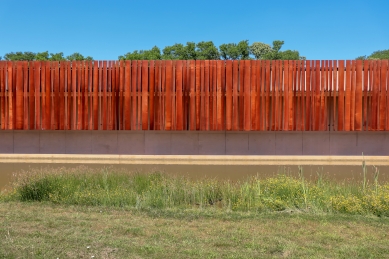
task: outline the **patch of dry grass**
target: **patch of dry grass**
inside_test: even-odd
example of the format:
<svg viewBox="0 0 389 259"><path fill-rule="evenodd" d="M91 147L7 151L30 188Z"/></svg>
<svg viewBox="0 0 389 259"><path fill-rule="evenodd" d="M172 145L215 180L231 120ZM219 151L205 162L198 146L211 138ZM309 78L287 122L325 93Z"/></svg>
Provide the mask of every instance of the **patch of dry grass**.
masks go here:
<svg viewBox="0 0 389 259"><path fill-rule="evenodd" d="M389 242L389 218L343 215L294 213L278 212L257 214L245 212L222 213L219 209L155 210L125 210L118 208L94 206L93 207L60 205L45 203L0 202L0 258L389 258L388 252Z"/></svg>

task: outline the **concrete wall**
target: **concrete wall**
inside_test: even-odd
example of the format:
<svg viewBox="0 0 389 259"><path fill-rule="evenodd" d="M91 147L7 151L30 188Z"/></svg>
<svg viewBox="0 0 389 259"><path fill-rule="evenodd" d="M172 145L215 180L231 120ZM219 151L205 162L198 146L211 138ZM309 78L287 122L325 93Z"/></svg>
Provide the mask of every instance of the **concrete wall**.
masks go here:
<svg viewBox="0 0 389 259"><path fill-rule="evenodd" d="M6 130L0 132L0 153L41 154L119 154L154 155L360 155L381 156L389 156L389 132L263 132L246 132L172 131L28 131Z"/></svg>

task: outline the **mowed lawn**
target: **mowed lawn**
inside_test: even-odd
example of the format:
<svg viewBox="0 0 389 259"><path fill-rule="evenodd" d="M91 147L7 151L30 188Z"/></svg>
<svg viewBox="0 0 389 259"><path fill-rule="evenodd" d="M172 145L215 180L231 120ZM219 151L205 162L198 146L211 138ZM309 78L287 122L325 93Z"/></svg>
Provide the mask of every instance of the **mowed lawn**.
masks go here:
<svg viewBox="0 0 389 259"><path fill-rule="evenodd" d="M0 258L389 258L389 218L383 217L301 212L290 210L279 212L256 213L228 212L219 208L165 209L144 209L140 210L95 206L56 205L48 202L21 202L9 201L0 203Z"/></svg>

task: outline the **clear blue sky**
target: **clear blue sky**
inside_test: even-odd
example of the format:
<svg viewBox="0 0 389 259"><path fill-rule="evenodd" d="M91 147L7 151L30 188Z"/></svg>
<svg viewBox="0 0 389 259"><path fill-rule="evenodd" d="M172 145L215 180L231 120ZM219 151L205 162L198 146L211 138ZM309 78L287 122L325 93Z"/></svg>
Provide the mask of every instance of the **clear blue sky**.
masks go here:
<svg viewBox="0 0 389 259"><path fill-rule="evenodd" d="M94 59L116 60L118 56L134 50L149 49L156 45L162 49L166 46L191 41L195 42L212 40L218 46L223 43L234 43L248 39L250 44L257 41L271 44L273 40L285 40L283 50L289 49L297 50L308 59L353 59L358 56L371 54L375 50L389 49L389 0L312 0L300 1L296 0L260 1L232 1L228 0L218 1L205 0L193 1L160 1L129 0L125 1L71 0L56 1L52 0L0 0L0 57L9 52L24 51L40 52L47 50L54 53L63 51L66 56L78 51L85 56L91 55Z"/></svg>

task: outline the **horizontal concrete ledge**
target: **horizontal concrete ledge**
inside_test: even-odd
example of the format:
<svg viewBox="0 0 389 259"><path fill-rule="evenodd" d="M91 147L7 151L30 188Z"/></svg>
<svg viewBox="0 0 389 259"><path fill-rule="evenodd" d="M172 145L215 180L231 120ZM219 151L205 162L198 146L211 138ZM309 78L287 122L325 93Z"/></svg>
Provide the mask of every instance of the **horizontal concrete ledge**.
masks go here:
<svg viewBox="0 0 389 259"><path fill-rule="evenodd" d="M251 156L229 155L95 155L51 154L0 154L0 163L45 163L82 164L139 164L172 165L362 165L364 160L366 165L385 166L389 166L389 156Z"/></svg>

